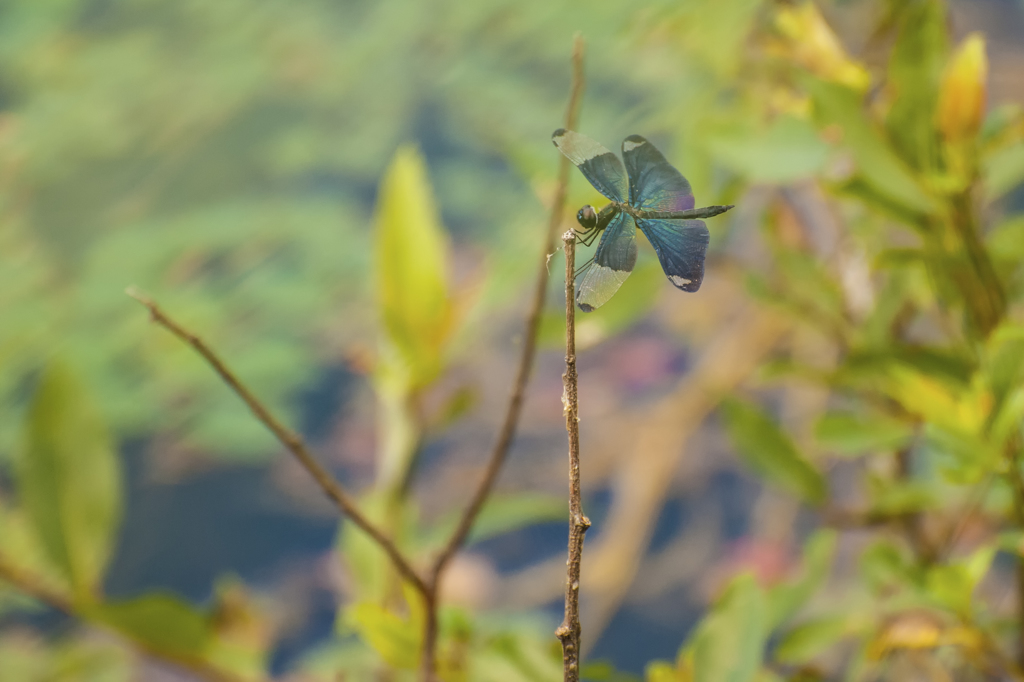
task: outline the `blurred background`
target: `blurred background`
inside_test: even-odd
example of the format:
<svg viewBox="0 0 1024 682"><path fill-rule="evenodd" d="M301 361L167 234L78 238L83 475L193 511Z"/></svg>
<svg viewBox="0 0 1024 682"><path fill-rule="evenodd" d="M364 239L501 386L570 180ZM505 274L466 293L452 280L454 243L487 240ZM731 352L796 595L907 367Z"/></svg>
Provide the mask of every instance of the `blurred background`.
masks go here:
<svg viewBox="0 0 1024 682"><path fill-rule="evenodd" d="M0 5L0 499L13 515L18 477L14 465L42 367L57 358L71 369L116 443L123 499L101 586L112 600L166 592L199 607L245 613L239 641L260 651L272 675L325 680L330 670L377 671L381 656L339 612L362 588L337 548L350 541L320 489L191 351L155 325L123 291L135 284L219 351L246 382L309 440L324 463L353 490L369 493L380 486L397 419L411 421L416 443L408 505L417 551L432 548L477 481L500 424L512 382L559 162L549 135L564 124L573 34L586 40L586 86L578 129L616 151L630 133L646 135L689 178L699 205L735 202L737 209L709 222L712 244L703 288L692 296L670 287L644 239L637 269L609 305L578 320L584 505L593 523L584 555L583 622L587 658L639 675L651 659L671 659L728 578L749 569L767 584L791 573L818 518L743 467L723 429L717 401L737 389L757 391L781 422L802 434L827 397L814 387L763 387L764 364L783 355L828 360L833 348L752 294L748 272L770 279L786 266L765 224L826 264L848 311L874 308L872 240L890 228L832 202L832 188L852 173L841 133L812 116L797 70L861 92L870 113L893 105L883 79L891 47L911 0L850 0L817 6L738 0L651 2L217 0L1 0ZM520 661L504 679L559 679L550 634L561 619L565 542L566 445L562 409L562 267L555 256L538 357L521 422L488 522L452 566L445 594L482 631L501 633ZM426 192L403 209L441 235L443 294L457 312L408 403L394 412L382 348L382 261L374 234L383 214L381 183L390 168ZM7 588L0 592L0 679L190 680L189 672L123 651L108 638ZM1024 98L1024 4L1014 0L959 0L948 5L949 51L972 31L984 32L989 63L987 111L1011 112ZM990 214L1024 211L1019 163L1001 176ZM599 198L574 168L565 217Z"/></svg>

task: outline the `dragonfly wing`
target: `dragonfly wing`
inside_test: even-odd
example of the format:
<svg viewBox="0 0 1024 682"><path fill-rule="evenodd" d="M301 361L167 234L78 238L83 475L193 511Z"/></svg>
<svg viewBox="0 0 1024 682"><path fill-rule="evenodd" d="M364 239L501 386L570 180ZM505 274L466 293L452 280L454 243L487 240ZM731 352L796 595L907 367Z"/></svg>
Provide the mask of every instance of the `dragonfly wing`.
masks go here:
<svg viewBox="0 0 1024 682"><path fill-rule="evenodd" d="M587 136L560 128L553 133L552 140L555 146L578 167L595 189L611 201L626 202L627 180L622 163L615 154Z"/></svg>
<svg viewBox="0 0 1024 682"><path fill-rule="evenodd" d="M651 211L677 211L694 209L695 203L690 184L677 169L670 164L661 153L649 141L638 135L631 135L622 142L623 157L629 180L629 203L638 208Z"/></svg>
<svg viewBox="0 0 1024 682"><path fill-rule="evenodd" d="M585 312L590 312L607 302L620 287L634 268L637 258L636 225L631 216L620 212L609 224L605 230L597 249L593 261L579 285L576 297L577 305Z"/></svg>
<svg viewBox="0 0 1024 682"><path fill-rule="evenodd" d="M704 273L704 264L707 247L709 243L709 233L704 222L700 220L655 220L639 219L637 224L651 243L658 256L663 269L670 282L676 287L688 292L695 292L700 288Z"/></svg>

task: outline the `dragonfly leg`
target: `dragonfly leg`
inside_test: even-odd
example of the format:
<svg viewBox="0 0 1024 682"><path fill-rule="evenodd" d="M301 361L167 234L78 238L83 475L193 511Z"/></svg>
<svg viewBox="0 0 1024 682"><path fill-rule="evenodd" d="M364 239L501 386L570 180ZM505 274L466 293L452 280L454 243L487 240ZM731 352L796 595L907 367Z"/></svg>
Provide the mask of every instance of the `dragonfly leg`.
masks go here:
<svg viewBox="0 0 1024 682"><path fill-rule="evenodd" d="M590 246L594 241L596 237L601 231L593 227L592 229L588 230L581 234L577 234L577 243L581 244L585 246Z"/></svg>
<svg viewBox="0 0 1024 682"><path fill-rule="evenodd" d="M573 279L577 278L582 274L592 265L594 261L594 256L587 260L584 264L578 267L574 272Z"/></svg>

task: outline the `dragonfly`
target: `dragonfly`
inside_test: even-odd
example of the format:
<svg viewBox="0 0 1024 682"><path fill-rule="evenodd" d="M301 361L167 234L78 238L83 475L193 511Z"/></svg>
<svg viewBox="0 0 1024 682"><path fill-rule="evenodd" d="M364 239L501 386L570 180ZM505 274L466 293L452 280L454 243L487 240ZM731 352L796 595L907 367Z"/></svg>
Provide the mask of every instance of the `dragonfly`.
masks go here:
<svg viewBox="0 0 1024 682"><path fill-rule="evenodd" d="M576 294L576 303L583 312L590 312L607 302L621 286L634 268L637 258L636 227L640 229L651 243L669 282L685 292L696 292L702 284L709 232L702 219L719 215L731 209L731 205L696 208L690 184L647 139L638 135L630 135L622 143L622 162L614 153L585 135L561 128L553 133L552 140L559 151L575 164L595 189L611 202L598 211L588 204L577 212L580 227L578 240L589 246L597 236L601 235L594 257L577 271L576 277L583 275Z"/></svg>

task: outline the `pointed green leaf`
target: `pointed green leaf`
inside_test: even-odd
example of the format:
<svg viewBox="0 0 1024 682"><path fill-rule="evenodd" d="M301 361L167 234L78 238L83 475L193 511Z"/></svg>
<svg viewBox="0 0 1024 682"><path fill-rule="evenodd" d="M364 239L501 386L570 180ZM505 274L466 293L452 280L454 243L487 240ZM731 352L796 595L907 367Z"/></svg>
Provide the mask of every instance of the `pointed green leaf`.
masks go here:
<svg viewBox="0 0 1024 682"><path fill-rule="evenodd" d="M878 414L859 414L839 412L830 412L822 415L815 427L815 437L822 447L838 455L856 455L878 451L891 451L905 446L913 436L913 428L901 421Z"/></svg>
<svg viewBox="0 0 1024 682"><path fill-rule="evenodd" d="M564 520L566 509L565 500L555 496L532 493L524 493L515 495L495 495L488 498L474 523L468 539L469 544L532 525L547 522ZM435 546L449 539L463 512L457 511L448 516L427 534L424 544Z"/></svg>
<svg viewBox="0 0 1024 682"><path fill-rule="evenodd" d="M942 472L950 481L961 484L974 484L997 468L1001 456L998 450L987 439L952 428L944 428L931 423L925 426L924 434L927 442L939 456L939 464Z"/></svg>
<svg viewBox="0 0 1024 682"><path fill-rule="evenodd" d="M886 120L890 141L903 160L916 169L926 171L934 169L939 163L939 143L935 117L939 86L948 50L948 36L945 4L939 0L925 0L915 3L908 3L902 13L900 29L889 62L887 87L893 90L893 103Z"/></svg>
<svg viewBox="0 0 1024 682"><path fill-rule="evenodd" d="M105 603L89 609L90 617L120 631L123 635L148 647L173 656L201 657L211 637L212 629L206 616L186 602L170 594L149 594L138 598L120 602Z"/></svg>
<svg viewBox="0 0 1024 682"><path fill-rule="evenodd" d="M986 237L987 246L994 259L1009 262L1014 268L1024 257L1024 215L1017 215L994 226L988 233ZM1024 143L1021 147L1024 153Z"/></svg>
<svg viewBox="0 0 1024 682"><path fill-rule="evenodd" d="M936 202L921 187L909 169L891 149L879 131L865 115L861 94L843 86L808 78L807 83L814 105L816 118L821 126L837 125L842 131L842 147L852 155L859 175L872 189L911 213L929 214L936 210Z"/></svg>
<svg viewBox="0 0 1024 682"><path fill-rule="evenodd" d="M871 500L870 509L872 513L890 516L927 510L940 505L941 495L934 482L909 480L905 481L883 480L870 485Z"/></svg>
<svg viewBox="0 0 1024 682"><path fill-rule="evenodd" d="M806 663L839 641L848 631L848 617L831 615L815 618L800 625L788 632L781 640L775 650L775 658L780 662L786 664L802 664Z"/></svg>
<svg viewBox="0 0 1024 682"><path fill-rule="evenodd" d="M984 182L987 196L991 201L1011 191L1024 182L1024 141L1015 145L1004 148L988 157L984 165Z"/></svg>
<svg viewBox="0 0 1024 682"><path fill-rule="evenodd" d="M963 564L967 578L972 590L977 586L988 572L996 553L997 547L994 545L987 545L981 547L971 554Z"/></svg>
<svg viewBox="0 0 1024 682"><path fill-rule="evenodd" d="M745 574L735 580L698 628L693 641L694 682L751 682L760 668L769 631L767 607L764 593L751 576Z"/></svg>
<svg viewBox="0 0 1024 682"><path fill-rule="evenodd" d="M927 584L929 596L947 608L965 617L970 617L973 594L978 585L989 570L997 548L994 544L983 546L961 561L932 567L927 574Z"/></svg>
<svg viewBox="0 0 1024 682"><path fill-rule="evenodd" d="M725 423L739 455L754 471L769 481L813 504L819 504L825 500L827 493L826 482L821 473L800 454L793 443L766 414L754 405L734 399L724 401L722 406Z"/></svg>
<svg viewBox="0 0 1024 682"><path fill-rule="evenodd" d="M380 602L386 598L390 584L389 561L387 556L378 544L347 518L340 523L337 539L338 552L344 559L346 569L351 581L351 589L354 599L358 601ZM361 505L363 512L372 522L380 524L385 515L385 503L382 495L373 495L362 498Z"/></svg>
<svg viewBox="0 0 1024 682"><path fill-rule="evenodd" d="M860 569L865 581L879 592L915 584L919 581L920 577L903 550L887 540L880 540L875 542L862 552L860 559Z"/></svg>
<svg viewBox="0 0 1024 682"><path fill-rule="evenodd" d="M55 363L43 372L29 411L24 441L16 462L18 492L36 533L49 558L64 575L79 596L87 598L97 590L109 559L121 515L121 476L119 460L102 418L94 406L88 393L66 365Z"/></svg>
<svg viewBox="0 0 1024 682"><path fill-rule="evenodd" d="M352 624L361 637L391 666L401 669L414 669L418 662L420 645L420 636L417 625L411 618L404 618L377 604L365 602L352 607L351 615Z"/></svg>
<svg viewBox="0 0 1024 682"><path fill-rule="evenodd" d="M795 614L822 585L828 577L838 540L837 532L830 530L819 530L808 539L804 547L802 567L799 575L794 579L775 586L768 592L769 620L769 627L773 628L783 623Z"/></svg>
<svg viewBox="0 0 1024 682"><path fill-rule="evenodd" d="M395 357L383 359L393 365L384 369L394 378L410 382L411 387L422 386L434 379L440 370L445 343L450 336L453 320L453 311L447 282L448 262L448 241L442 229L423 157L414 147L403 147L398 150L382 181L376 209L375 246L376 285L381 317L388 343L395 350Z"/></svg>
<svg viewBox="0 0 1024 682"><path fill-rule="evenodd" d="M682 677L676 667L670 663L665 661L651 661L645 667L644 682L680 682Z"/></svg>

